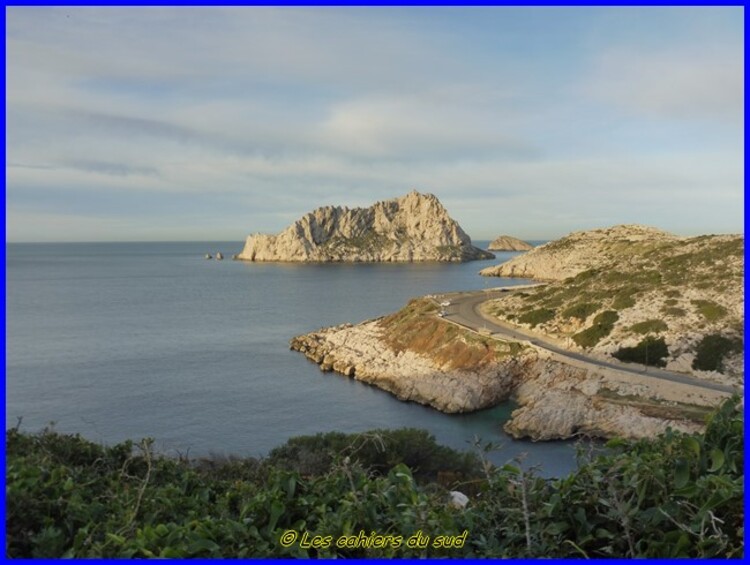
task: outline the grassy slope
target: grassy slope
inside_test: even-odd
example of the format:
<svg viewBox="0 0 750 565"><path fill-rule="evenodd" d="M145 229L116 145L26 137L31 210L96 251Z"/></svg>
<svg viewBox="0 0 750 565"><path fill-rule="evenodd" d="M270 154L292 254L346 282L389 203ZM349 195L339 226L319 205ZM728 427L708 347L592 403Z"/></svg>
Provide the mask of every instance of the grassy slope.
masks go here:
<svg viewBox="0 0 750 565"><path fill-rule="evenodd" d="M475 369L510 356L518 354L523 348L520 344L504 342L478 335L448 322L437 317L438 307L433 301L423 298L410 300L407 306L395 313L381 319L379 323L384 330L383 334L387 342L394 351L411 351L415 353L428 355L446 369Z"/></svg>

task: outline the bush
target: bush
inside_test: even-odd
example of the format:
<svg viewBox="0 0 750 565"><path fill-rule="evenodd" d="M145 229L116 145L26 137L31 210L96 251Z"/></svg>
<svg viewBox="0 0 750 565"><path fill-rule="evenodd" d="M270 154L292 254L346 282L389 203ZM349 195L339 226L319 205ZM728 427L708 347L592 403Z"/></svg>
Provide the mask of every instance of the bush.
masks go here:
<svg viewBox="0 0 750 565"><path fill-rule="evenodd" d="M718 334L711 334L703 337L696 347L696 356L693 361L692 366L694 369L706 371L723 371L723 361L726 355L736 352L741 352L743 348L742 340L736 339L731 339Z"/></svg>
<svg viewBox="0 0 750 565"><path fill-rule="evenodd" d="M630 330L635 333L640 334L657 333L668 330L668 325L664 321L657 319L653 319L633 324L630 328Z"/></svg>
<svg viewBox="0 0 750 565"><path fill-rule="evenodd" d="M566 318L577 318L581 320L585 320L592 314L596 312L601 308L601 304L597 303L578 303L568 308L562 312L562 316Z"/></svg>
<svg viewBox="0 0 750 565"><path fill-rule="evenodd" d="M610 334L616 322L619 318L617 312L609 310L599 314L594 318L592 326L572 336L572 338L579 346L589 348L594 346L605 337Z"/></svg>
<svg viewBox="0 0 750 565"><path fill-rule="evenodd" d="M530 324L531 328L550 320L555 317L555 310L544 308L528 311L518 317L518 323Z"/></svg>
<svg viewBox="0 0 750 565"><path fill-rule="evenodd" d="M625 286L615 292L612 304L612 308L616 310L623 310L634 306L636 302L634 297L639 291L638 287L632 286Z"/></svg>
<svg viewBox="0 0 750 565"><path fill-rule="evenodd" d="M452 476L461 481L476 479L481 473L480 461L475 454L459 452L447 447L437 444L434 437L425 430L409 428L393 429L378 429L363 433L346 434L339 432L322 433L310 436L300 436L292 438L283 445L272 450L267 461L271 465L298 472L304 475L322 475L330 471L333 465L345 457L357 462L364 468L378 475L385 475L398 464L404 464L412 469L416 481L423 483L436 481L440 473L443 477Z"/></svg>
<svg viewBox="0 0 750 565"><path fill-rule="evenodd" d="M669 354L664 338L657 338L653 336L647 336L634 347L623 347L614 352L613 356L623 362L636 363L658 367L662 367L666 366L666 358Z"/></svg>
<svg viewBox="0 0 750 565"><path fill-rule="evenodd" d="M686 311L684 309L677 307L663 307L662 312L666 315L677 317L683 317L686 315Z"/></svg>
<svg viewBox="0 0 750 565"><path fill-rule="evenodd" d="M294 471L268 466L265 476L246 480L230 480L196 470L187 462L154 455L147 441L104 448L77 437L46 432L30 435L11 430L6 435L6 557L234 557L593 557L724 557L742 557L744 550L744 419L735 396L710 417L704 434L667 433L655 440L610 440L605 454L581 460L580 467L567 477L549 480L510 464L497 468L488 467L482 490L463 511L450 508L445 491L434 485L420 486L403 463L376 477L354 461L341 460L322 476L304 477ZM394 547L301 547L298 542L284 548L278 541L290 529L328 536L376 532L406 538L421 529L426 536L469 534L465 545L455 549Z"/></svg>
<svg viewBox="0 0 750 565"><path fill-rule="evenodd" d="M693 300L692 303L700 314L709 322L716 321L722 318L727 314L727 310L722 306L712 301L706 300Z"/></svg>

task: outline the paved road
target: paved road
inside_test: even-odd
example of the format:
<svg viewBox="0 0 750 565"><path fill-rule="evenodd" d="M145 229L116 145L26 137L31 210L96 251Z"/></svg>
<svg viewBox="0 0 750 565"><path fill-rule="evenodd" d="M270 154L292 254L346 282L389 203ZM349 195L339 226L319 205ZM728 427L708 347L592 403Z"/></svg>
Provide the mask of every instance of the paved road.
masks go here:
<svg viewBox="0 0 750 565"><path fill-rule="evenodd" d="M483 302L500 297L508 292L513 290L511 286L508 291L481 291L462 293L450 296L451 305L444 309L446 319L477 331L484 329L494 334L501 334L517 341L529 342L536 346L566 357L597 366L642 376L646 375L655 378L718 391L730 393L739 392L735 387L710 382L679 373L653 368L646 370L644 366L604 361L558 347L554 344L537 336L529 336L497 321L489 320L479 313L479 307Z"/></svg>

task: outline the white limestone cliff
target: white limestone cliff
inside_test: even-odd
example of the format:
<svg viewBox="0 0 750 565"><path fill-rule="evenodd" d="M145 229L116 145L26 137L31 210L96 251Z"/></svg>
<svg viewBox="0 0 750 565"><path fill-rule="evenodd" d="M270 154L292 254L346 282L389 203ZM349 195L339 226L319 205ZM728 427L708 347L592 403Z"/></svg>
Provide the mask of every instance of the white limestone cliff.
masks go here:
<svg viewBox="0 0 750 565"><path fill-rule="evenodd" d="M277 235L255 234L248 237L243 250L238 256L239 260L254 261L333 262L376 262L465 261L494 258L492 254L472 246L471 239L451 217L436 196L413 191L403 197L378 202L367 208L321 207L307 214Z"/></svg>

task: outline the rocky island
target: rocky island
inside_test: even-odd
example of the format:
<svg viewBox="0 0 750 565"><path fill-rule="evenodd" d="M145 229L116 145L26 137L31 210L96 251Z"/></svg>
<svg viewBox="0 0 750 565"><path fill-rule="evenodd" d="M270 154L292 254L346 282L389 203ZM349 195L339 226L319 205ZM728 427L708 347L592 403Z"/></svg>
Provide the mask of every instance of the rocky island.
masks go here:
<svg viewBox="0 0 750 565"><path fill-rule="evenodd" d="M248 261L335 262L409 262L432 261L458 262L494 258L492 254L473 246L470 238L452 218L434 195L413 191L403 197L378 202L367 208L354 208L325 206L308 213L277 235L255 234L247 238L244 248L237 258Z"/></svg>
<svg viewBox="0 0 750 565"><path fill-rule="evenodd" d="M489 244L488 250L493 251L529 251L535 247L524 241L508 235L500 235Z"/></svg>
<svg viewBox="0 0 750 565"><path fill-rule="evenodd" d="M692 432L703 428L705 415L725 397L742 386L743 239L739 236L706 236L684 239L648 227L620 226L576 234L532 251L506 264L526 259L541 273L574 273L542 286L504 292L502 298L481 297L481 317L529 333L530 339L472 330L444 311L453 296L432 296L416 299L394 314L352 325L346 324L295 337L289 345L326 371L334 371L391 392L401 400L418 402L449 413L474 411L511 399L519 404L504 429L514 437L541 440L567 438L582 434L604 437L653 437L669 428ZM601 357L626 368L630 362L672 369L693 377L688 383L596 364ZM535 336L591 357L582 360L555 353L543 345ZM645 360L638 357L647 338ZM531 267L522 269L528 277L532 272ZM594 240L596 252L587 249Z"/></svg>

